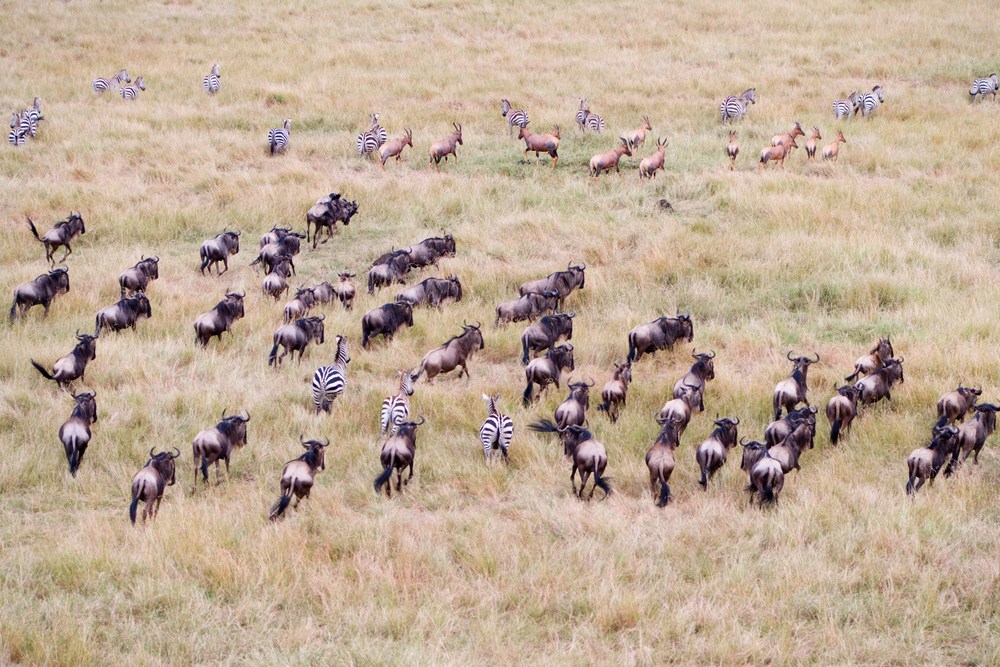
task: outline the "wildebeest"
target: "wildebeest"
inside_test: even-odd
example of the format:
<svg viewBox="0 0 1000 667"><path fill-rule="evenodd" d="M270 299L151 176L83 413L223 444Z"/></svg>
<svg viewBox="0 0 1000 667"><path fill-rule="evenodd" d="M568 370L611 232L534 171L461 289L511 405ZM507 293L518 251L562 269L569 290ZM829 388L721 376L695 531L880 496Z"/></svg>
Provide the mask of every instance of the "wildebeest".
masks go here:
<svg viewBox="0 0 1000 667"><path fill-rule="evenodd" d="M996 413L1000 407L991 403L985 403L973 407L976 413L972 419L958 427L958 448L961 452L961 464L965 461L970 453L974 453L974 463L978 465L978 456L987 438L994 432L996 425Z"/></svg>
<svg viewBox="0 0 1000 667"><path fill-rule="evenodd" d="M796 425L795 429L778 444L769 448L767 453L781 464L783 473L787 474L792 470L800 470L799 459L805 448L814 448L815 422L815 417L811 415Z"/></svg>
<svg viewBox="0 0 1000 667"><path fill-rule="evenodd" d="M909 476L905 492L909 495L916 494L927 480L932 483L943 466L945 467L945 477L949 476L958 454L958 439L959 429L955 427L943 426L934 428L932 432L932 442L926 447L917 448L911 452L907 459L907 464Z"/></svg>
<svg viewBox="0 0 1000 667"><path fill-rule="evenodd" d="M857 382L855 386L858 392L858 402L863 405L870 405L884 398L891 400L891 389L895 384L904 382L903 365L903 358L885 360L883 366L870 375Z"/></svg>
<svg viewBox="0 0 1000 667"><path fill-rule="evenodd" d="M563 428L569 425L583 425L586 420L586 411L589 407L589 389L594 385L594 381L586 382L573 382L571 377L568 382L569 395L556 409L554 413L554 421L559 428Z"/></svg>
<svg viewBox="0 0 1000 667"><path fill-rule="evenodd" d="M661 317L649 323L638 325L628 335L628 361L633 362L639 360L643 354L651 354L663 349L672 349L674 343L678 340L684 338L689 342L693 342L693 325L690 315L678 313L676 317Z"/></svg>
<svg viewBox="0 0 1000 667"><path fill-rule="evenodd" d="M287 279L291 273L290 262L286 259L275 265L274 270L265 276L262 282L262 293L271 297L278 301L282 295L287 293L289 289Z"/></svg>
<svg viewBox="0 0 1000 667"><path fill-rule="evenodd" d="M70 243L78 237L86 232L84 222L80 214L71 212L67 220L58 222L47 232L43 236L39 236L37 229L31 219L27 219L30 230L37 240L43 244L47 259L51 264L55 264L53 256L54 251L61 246L66 248L64 255L58 262L63 263L72 251Z"/></svg>
<svg viewBox="0 0 1000 667"><path fill-rule="evenodd" d="M40 365L32 359L31 363L41 375L47 379L56 381L60 388L65 389L76 379L83 379L87 363L96 358L96 347L97 335L81 334L77 330L76 337L79 342L70 353L57 360L53 365L53 370L51 374Z"/></svg>
<svg viewBox="0 0 1000 667"><path fill-rule="evenodd" d="M529 325L524 331L521 338L522 348L522 364L527 366L529 359L529 351L537 354L552 347L561 340L572 340L573 328L572 320L576 313L559 313L559 314L543 316L540 320Z"/></svg>
<svg viewBox="0 0 1000 667"><path fill-rule="evenodd" d="M676 463L675 458L675 451L679 444L679 434L677 430L678 423L669 419L662 423L661 432L654 443L646 453L645 460L650 476L650 490L658 507L664 507L669 503L671 496L668 482ZM657 498L656 482L660 483L660 492Z"/></svg>
<svg viewBox="0 0 1000 667"><path fill-rule="evenodd" d="M853 373L845 378L849 382L854 382L860 375L869 375L882 367L885 361L893 357L894 352L889 338L880 338L868 354L858 358L855 362Z"/></svg>
<svg viewBox="0 0 1000 667"><path fill-rule="evenodd" d="M135 293L140 291L144 292L151 280L155 280L159 278L158 267L159 257L154 257L148 258L142 257L140 261L131 268L122 273L119 278L119 282L121 290L121 297L124 298L127 292Z"/></svg>
<svg viewBox="0 0 1000 667"><path fill-rule="evenodd" d="M420 421L406 421L398 424L398 431L383 444L380 454L380 461L384 471L374 479L374 488L376 493L380 493L381 487L386 484L387 497L391 497L391 476L394 470L398 471L396 489L401 492L403 484L407 484L413 478L417 428L425 422L424 418L420 416ZM409 475L405 481L402 478L403 469L409 467Z"/></svg>
<svg viewBox="0 0 1000 667"><path fill-rule="evenodd" d="M830 399L825 409L827 417L831 424L830 443L836 445L842 435L848 432L857 412L858 391L853 385L846 385L835 389L839 392Z"/></svg>
<svg viewBox="0 0 1000 667"><path fill-rule="evenodd" d="M559 307L559 297L557 291L552 290L542 293L530 293L513 300L499 304L496 308L496 318L494 326L499 326L502 320L503 324L525 320L534 321L535 317L548 313L554 314Z"/></svg>
<svg viewBox="0 0 1000 667"><path fill-rule="evenodd" d="M957 389L941 396L936 406L939 419L936 425L941 426L952 424L957 421L962 421L968 413L972 411L983 390L975 389L959 385Z"/></svg>
<svg viewBox="0 0 1000 667"><path fill-rule="evenodd" d="M324 344L324 323L325 315L302 318L292 323L282 325L275 332L273 336L274 344L269 354L269 365L280 366L285 355L291 352L291 360L294 360L294 352L299 350L299 362L301 362L305 349L312 340L318 339L318 344ZM279 346L284 348L279 357L277 353Z"/></svg>
<svg viewBox="0 0 1000 667"><path fill-rule="evenodd" d="M407 248L392 252L388 258L383 262L381 258L368 270L368 294L374 293L375 289L395 283L404 284L404 277L410 270L409 256L410 252Z"/></svg>
<svg viewBox="0 0 1000 667"><path fill-rule="evenodd" d="M196 343L200 343L205 348L212 337L218 337L220 341L222 333L230 330L233 322L244 317L244 308L243 299L246 294L227 293L224 299L217 304L212 310L199 316L194 323L194 328L196 332Z"/></svg>
<svg viewBox="0 0 1000 667"><path fill-rule="evenodd" d="M327 231L327 236L321 243L326 243L332 236L333 230L337 222L341 222L345 226L349 225L352 218L358 211L358 205L356 201L350 201L343 199L339 193L331 193L327 196L321 198L308 210L306 218L307 225L306 232L306 241L310 241L310 226L316 227L312 236L312 243L314 250L317 246L319 233L324 227Z"/></svg>
<svg viewBox="0 0 1000 667"><path fill-rule="evenodd" d="M810 406L807 396L808 389L807 380L808 365L818 362L820 358L817 352L815 360L805 356L792 357L790 350L786 356L793 364L793 370L790 376L777 384L774 390L772 402L775 420L780 419L783 406L787 412L791 412L800 403Z"/></svg>
<svg viewBox="0 0 1000 667"><path fill-rule="evenodd" d="M139 291L133 297L123 298L113 305L105 308L98 312L95 318L95 331L98 335L104 329L116 332L126 328L131 328L134 332L139 319L151 317L151 304L143 292Z"/></svg>
<svg viewBox="0 0 1000 667"><path fill-rule="evenodd" d="M251 262L250 266L262 264L266 273L273 271L275 266L281 261L286 260L290 263L293 274L295 270L293 258L300 252L300 240L306 235L296 232L287 232L277 241L269 244L260 249L258 256Z"/></svg>
<svg viewBox="0 0 1000 667"><path fill-rule="evenodd" d="M221 483L221 475L220 462L225 461L227 481L230 476L229 468L231 455L234 447L241 448L248 444L246 424L250 421L249 411L245 418L239 415L231 415L227 417L225 408L221 415L219 424L211 428L203 430L197 434L192 443L194 470L194 487L196 489L199 467L202 473L203 481L208 485L208 466L215 462L216 478L217 483Z"/></svg>
<svg viewBox="0 0 1000 667"><path fill-rule="evenodd" d="M298 289L294 298L284 306L284 322L287 323L293 320L306 316L316 302L314 292L312 288L303 287Z"/></svg>
<svg viewBox="0 0 1000 667"><path fill-rule="evenodd" d="M527 408L531 404L534 383L539 385L539 391L538 398L553 383L559 388L560 373L564 370L573 371L575 367L572 344L551 346L544 357L534 359L525 367L526 385L523 395L524 404Z"/></svg>
<svg viewBox="0 0 1000 667"><path fill-rule="evenodd" d="M742 443L745 449L755 450L762 455L751 465L744 469L748 472L750 482L748 489L751 494L751 503L753 498L752 494L757 493L760 505L776 503L784 482L784 474L781 464L769 455L763 444L755 441L751 441L747 443Z"/></svg>
<svg viewBox="0 0 1000 667"><path fill-rule="evenodd" d="M293 230L291 227L280 227L274 226L271 230L263 235L260 240L259 247L262 249L269 244L276 243Z"/></svg>
<svg viewBox="0 0 1000 667"><path fill-rule="evenodd" d="M673 388L673 398L680 398L686 385L699 387L702 399L698 406L698 411L704 411L703 397L706 381L714 379L714 351L710 353L698 353L693 349L692 355L696 360L686 375L677 381Z"/></svg>
<svg viewBox="0 0 1000 667"><path fill-rule="evenodd" d="M668 421L673 421L677 429L678 438L682 435L688 424L693 413L693 407L700 404L703 389L692 385L684 385L684 390L679 398L672 398L665 403L656 417L657 424L662 425Z"/></svg>
<svg viewBox="0 0 1000 667"><path fill-rule="evenodd" d="M582 263L577 264L570 262L566 270L553 273L544 278L524 283L519 287L519 295L524 296L531 293L542 294L551 291L556 291L559 298L559 305L575 289L583 289L585 285L585 273L586 265Z"/></svg>
<svg viewBox="0 0 1000 667"><path fill-rule="evenodd" d="M10 322L14 321L16 313L22 317L30 307L37 305L43 305L45 317L48 313L52 302L58 294L69 292L70 288L68 273L68 268L59 268L51 271L47 274L40 275L30 282L23 283L15 288L13 302L9 315Z"/></svg>
<svg viewBox="0 0 1000 667"><path fill-rule="evenodd" d="M725 464L729 451L738 443L738 431L739 419L724 418L713 421L716 427L707 439L702 442L697 449L695 454L700 470L699 484L706 490L709 482L716 472Z"/></svg>
<svg viewBox="0 0 1000 667"><path fill-rule="evenodd" d="M300 442L307 451L298 458L286 463L282 471L280 482L281 496L272 507L269 514L269 521L275 521L283 515L289 504L293 495L297 498L293 508L297 508L302 499L309 496L317 474L325 469L325 449L329 444L329 440L322 442L315 440L306 441L300 434Z"/></svg>
<svg viewBox="0 0 1000 667"><path fill-rule="evenodd" d="M454 257L456 253L456 243L451 233L441 237L429 237L417 244L406 248L410 268L420 268L430 265L437 265L439 259L444 256Z"/></svg>
<svg viewBox="0 0 1000 667"><path fill-rule="evenodd" d="M402 326L413 326L413 310L411 305L407 303L389 303L366 312L362 319L362 348L366 349L370 339L377 335L384 335L390 342L397 330Z"/></svg>
<svg viewBox="0 0 1000 667"><path fill-rule="evenodd" d="M631 368L631 362L626 361L623 365L614 361L615 370L612 380L605 385L602 391L602 404L598 405L598 410L606 411L611 422L615 423L619 417L620 406L626 406L627 391L632 379Z"/></svg>
<svg viewBox="0 0 1000 667"><path fill-rule="evenodd" d="M75 405L70 417L60 428L58 434L64 448L71 475L75 477L91 438L91 425L98 421L98 413L96 401L96 392L92 391L73 395Z"/></svg>
<svg viewBox="0 0 1000 667"><path fill-rule="evenodd" d="M415 375L415 379L426 372L427 376L427 382L431 383L437 374L449 372L460 366L459 379L464 372L467 378L471 377L467 368L467 360L478 350L484 349L484 342L479 323L470 325L464 322L462 333L454 336L440 346L425 354Z"/></svg>
<svg viewBox="0 0 1000 667"><path fill-rule="evenodd" d="M211 274L211 268L214 264L218 275L228 270L228 256L239 254L239 237L241 232L225 231L212 239L206 240L200 248L200 256L202 260L200 271L204 274L206 266ZM222 272L218 270L218 262L222 262L225 268Z"/></svg>
<svg viewBox="0 0 1000 667"><path fill-rule="evenodd" d="M136 510L140 501L146 502L142 515L143 523L148 517L155 518L166 486L174 485L175 481L175 459L180 456L180 451L175 448L176 455L166 451L154 454L151 447L149 454L150 458L145 465L134 476L132 482L132 499L129 511L130 520L134 525L136 518Z"/></svg>
<svg viewBox="0 0 1000 667"><path fill-rule="evenodd" d="M818 411L816 407L812 406L804 406L798 409L790 411L782 418L771 422L765 429L764 433L766 446L771 447L778 444L796 429L800 423L814 416Z"/></svg>
<svg viewBox="0 0 1000 667"><path fill-rule="evenodd" d="M529 425L529 429L539 432L558 433L564 446L564 451L572 460L571 482L574 494L582 499L590 473L594 474L594 485L589 496L592 500L595 489L599 487L605 492L605 499L613 493L608 479L602 478L607 464L607 456L605 446L595 439L585 424L572 424L561 427L548 420L542 420L537 423ZM575 482L575 475L579 471L581 479L581 487L578 495Z"/></svg>
<svg viewBox="0 0 1000 667"><path fill-rule="evenodd" d="M353 273L344 272L338 274L339 280L336 284L331 286L329 282L323 282L313 288L314 295L318 303L323 304L331 302L336 297L347 311L353 307L353 301L356 294L356 289L351 280L356 275Z"/></svg>
<svg viewBox="0 0 1000 667"><path fill-rule="evenodd" d="M458 278L450 274L446 279L436 278L428 278L420 283L405 290L396 296L396 302L407 302L414 306L427 302L430 306L438 307L445 301L450 299L459 302L462 298L462 286Z"/></svg>

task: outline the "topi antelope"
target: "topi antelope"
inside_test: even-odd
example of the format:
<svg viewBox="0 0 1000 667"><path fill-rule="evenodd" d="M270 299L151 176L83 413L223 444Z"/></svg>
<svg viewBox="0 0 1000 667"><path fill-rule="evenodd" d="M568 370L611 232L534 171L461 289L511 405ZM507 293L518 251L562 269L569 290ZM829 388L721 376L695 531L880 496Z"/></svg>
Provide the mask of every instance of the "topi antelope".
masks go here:
<svg viewBox="0 0 1000 667"><path fill-rule="evenodd" d="M740 150L737 141L737 134L736 130L731 130L729 141L726 148L726 153L730 160L730 167L731 171L735 171L735 162Z"/></svg>
<svg viewBox="0 0 1000 667"><path fill-rule="evenodd" d="M776 385L773 395L772 403L774 414L774 420L781 419L782 406L789 413L800 403L804 403L806 407L810 405L807 398L808 387L807 382L807 372L810 365L819 361L820 357L817 352L815 360L805 356L792 357L790 350L786 356L793 364L793 370L790 376Z"/></svg>
<svg viewBox="0 0 1000 667"><path fill-rule="evenodd" d="M889 338L880 338L867 355L860 357L855 361L853 373L845 378L848 382L854 382L858 377L870 375L883 366L884 362L894 356L893 348Z"/></svg>
<svg viewBox="0 0 1000 667"><path fill-rule="evenodd" d="M571 424L564 426L558 426L547 419L528 426L531 430L544 433L558 433L563 443L565 452L572 459L571 482L574 494L582 500L590 474L594 475L594 485L588 498L592 499L596 488L601 488L605 494L605 499L613 493L608 480L603 475L608 461L605 446L595 439L585 424ZM582 485L577 495L575 476L579 470Z"/></svg>
<svg viewBox="0 0 1000 667"><path fill-rule="evenodd" d="M838 131L837 135L833 142L824 147L822 154L823 160L830 160L837 161L839 153L839 143L847 143L847 141L842 132L843 131Z"/></svg>
<svg viewBox="0 0 1000 667"><path fill-rule="evenodd" d="M194 323L194 327L196 334L196 343L200 343L202 347L206 348L209 341L212 337L218 337L221 343L222 333L229 331L234 321L244 317L244 308L243 299L246 294L226 293L225 298L221 301L210 311L199 316Z"/></svg>
<svg viewBox="0 0 1000 667"><path fill-rule="evenodd" d="M695 455L701 473L699 483L706 491L709 482L716 472L725 464L729 451L738 443L738 431L739 419L721 418L714 421L716 427L708 438L701 443L697 449Z"/></svg>
<svg viewBox="0 0 1000 667"><path fill-rule="evenodd" d="M784 171L784 162L791 150L798 147L798 145L793 138L786 144L781 144L763 149L761 153L759 164L759 168L764 169L768 161L777 161L781 166Z"/></svg>
<svg viewBox="0 0 1000 667"><path fill-rule="evenodd" d="M144 523L147 518L155 518L166 486L174 485L175 481L175 459L180 456L180 451L174 448L175 454L167 451L154 454L151 447L149 454L150 458L142 469L138 471L133 478L131 487L132 491L132 499L129 509L130 522L135 525L137 509L139 502L146 502L141 516Z"/></svg>
<svg viewBox="0 0 1000 667"><path fill-rule="evenodd" d="M23 283L15 288L13 301L9 314L9 319L12 323L17 315L24 317L28 309L36 305L42 305L44 309L44 315L47 317L51 304L55 297L70 290L70 286L67 268L59 268L51 271L47 274L40 275L30 282Z"/></svg>
<svg viewBox="0 0 1000 667"><path fill-rule="evenodd" d="M65 247L65 253L58 263L63 263L72 251L70 243L86 231L84 222L80 214L71 212L67 219L57 223L45 235L40 236L34 224L30 218L27 219L30 230L36 239L43 244L47 260L52 264L56 264L53 255L54 251L60 247Z"/></svg>
<svg viewBox="0 0 1000 667"><path fill-rule="evenodd" d="M59 438L63 445L69 467L70 474L75 477L91 438L91 425L98 421L98 414L95 391L72 395L75 403L71 416L59 429Z"/></svg>
<svg viewBox="0 0 1000 667"><path fill-rule="evenodd" d="M301 363L305 349L312 340L318 340L318 344L324 344L324 323L325 315L299 319L292 323L283 325L276 330L273 336L273 347L269 354L268 363L276 367L280 366L284 357L290 352L292 361L296 350L299 352L299 363ZM284 348L279 357L277 353L279 346Z"/></svg>
<svg viewBox="0 0 1000 667"><path fill-rule="evenodd" d="M964 420L965 416L973 410L982 390L959 385L956 390L943 395L936 404L938 419L936 426L940 427Z"/></svg>
<svg viewBox="0 0 1000 667"><path fill-rule="evenodd" d="M534 134L527 130L527 122L520 127L518 138L525 141L524 158L527 162L528 152L534 152L536 156L536 166L541 152L546 152L551 158L551 168L554 169L558 161L558 148L560 140L560 131L558 126L555 126L552 133L546 134Z"/></svg>
<svg viewBox="0 0 1000 667"><path fill-rule="evenodd" d="M805 150L807 155L807 159L811 159L815 157L817 146L817 141L822 139L819 129L813 126L808 140L805 145Z"/></svg>
<svg viewBox="0 0 1000 667"><path fill-rule="evenodd" d="M598 405L596 409L607 412L611 423L617 423L621 407L625 407L628 388L632 380L631 362L627 361L621 364L614 362L615 370L612 380L605 384L601 393L603 403Z"/></svg>
<svg viewBox="0 0 1000 667"><path fill-rule="evenodd" d="M652 131L651 123L648 118L648 116L642 116L642 121L639 127L626 134L626 138L629 140L630 147L634 150L643 146L646 138L646 133Z"/></svg>
<svg viewBox="0 0 1000 667"><path fill-rule="evenodd" d="M385 164L390 158L394 158L397 162L400 160L403 149L407 146L413 147L411 130L405 128L403 136L388 141L379 148L380 165L383 170L385 169Z"/></svg>
<svg viewBox="0 0 1000 667"><path fill-rule="evenodd" d="M131 268L122 273L119 279L119 283L121 290L121 298L125 298L127 292L134 294L137 292L144 292L151 280L157 280L159 277L158 267L159 257L143 258Z"/></svg>
<svg viewBox="0 0 1000 667"><path fill-rule="evenodd" d="M690 343L693 339L693 325L690 315L678 313L675 318L661 317L649 323L638 325L628 335L628 361L632 362L637 361L645 354L651 354L664 349L672 349L674 343L678 340L684 338Z"/></svg>
<svg viewBox="0 0 1000 667"><path fill-rule="evenodd" d="M857 413L858 391L853 385L846 385L835 389L839 392L829 400L825 409L826 415L831 424L830 441L834 446L839 442L841 435L847 433Z"/></svg>
<svg viewBox="0 0 1000 667"><path fill-rule="evenodd" d="M776 135L771 138L771 147L783 146L787 149L797 136L805 136L800 123L796 121L790 131Z"/></svg>
<svg viewBox="0 0 1000 667"><path fill-rule="evenodd" d="M572 344L551 346L544 357L534 359L525 367L526 385L523 395L524 404L527 408L532 402L533 385L539 384L539 393L537 399L553 382L558 389L561 372L565 370L574 371L575 365Z"/></svg>
<svg viewBox="0 0 1000 667"><path fill-rule="evenodd" d="M592 157L589 163L589 175L598 178L601 173L609 173L611 168L615 168L617 173L621 175L619 164L622 156L632 156L632 152L627 138L619 137L621 143L617 146L609 151L597 154Z"/></svg>
<svg viewBox="0 0 1000 667"><path fill-rule="evenodd" d="M484 342L479 323L470 325L464 322L462 333L452 337L442 345L428 352L423 358L414 378L418 379L425 371L427 375L427 382L431 383L438 374L449 372L460 366L459 379L464 372L468 380L470 376L466 363L475 351L484 349Z"/></svg>
<svg viewBox="0 0 1000 667"><path fill-rule="evenodd" d="M217 484L221 483L221 473L220 462L225 461L227 481L230 479L230 459L234 448L241 448L248 443L246 424L250 421L249 411L245 418L239 415L231 415L227 417L223 409L220 422L212 428L199 432L192 442L194 469L194 483L193 490L197 488L198 471L201 470L204 483L208 485L208 469L211 464L215 463L216 480Z"/></svg>
<svg viewBox="0 0 1000 667"><path fill-rule="evenodd" d="M76 337L79 342L70 353L57 360L53 365L53 370L51 374L35 361L31 359L31 363L40 374L47 379L55 381L61 389L67 389L70 384L77 379L83 379L87 363L96 358L96 349L97 335L80 334L77 329Z"/></svg>
<svg viewBox="0 0 1000 667"><path fill-rule="evenodd" d="M453 123L455 131L443 139L432 144L429 151L430 158L429 162L434 163L436 169L440 171L439 164L442 159L446 162L449 154L453 156L457 163L456 145L463 145L461 124Z"/></svg>
<svg viewBox="0 0 1000 667"><path fill-rule="evenodd" d="M640 180L644 178L655 178L657 171L664 168L665 153L665 149L668 143L665 139L661 142L660 138L657 138L656 145L657 148L656 152L642 159L639 166L639 176Z"/></svg>
<svg viewBox="0 0 1000 667"><path fill-rule="evenodd" d="M275 521L282 516L290 503L293 495L297 498L293 508L297 508L302 499L309 497L311 489L314 484L316 475L325 469L325 449L329 444L329 440L322 442L315 440L305 441L300 434L300 442L306 450L300 457L286 463L283 468L280 480L281 496L272 507L269 514L269 521Z"/></svg>
<svg viewBox="0 0 1000 667"><path fill-rule="evenodd" d="M413 478L417 428L425 422L424 418L420 416L420 422L406 421L399 424L397 433L391 437L383 444L380 454L380 461L384 471L374 479L374 489L378 495L381 491L381 487L385 484L387 497L391 497L391 476L394 470L398 471L396 489L400 493L403 485L408 483ZM404 482L402 476L403 470L409 467L409 476Z"/></svg>

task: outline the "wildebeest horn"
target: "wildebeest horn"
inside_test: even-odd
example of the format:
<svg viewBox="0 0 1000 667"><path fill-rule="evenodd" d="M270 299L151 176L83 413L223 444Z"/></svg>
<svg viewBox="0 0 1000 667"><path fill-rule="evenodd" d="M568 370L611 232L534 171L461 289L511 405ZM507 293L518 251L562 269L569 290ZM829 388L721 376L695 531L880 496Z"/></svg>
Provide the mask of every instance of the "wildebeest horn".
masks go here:
<svg viewBox="0 0 1000 667"><path fill-rule="evenodd" d="M304 434L300 434L300 443L304 448L308 449L310 446L304 439Z"/></svg>
<svg viewBox="0 0 1000 667"><path fill-rule="evenodd" d="M176 454L172 454L171 457L173 459L179 458L181 454L180 450L175 447L173 448L176 452Z"/></svg>
<svg viewBox="0 0 1000 667"><path fill-rule="evenodd" d="M227 411L227 408L224 408L221 414L220 419L224 419Z"/></svg>
<svg viewBox="0 0 1000 667"><path fill-rule="evenodd" d="M570 319L571 319L575 317L575 311L574 311L570 313L563 313Z"/></svg>
<svg viewBox="0 0 1000 667"><path fill-rule="evenodd" d="M657 413L657 414L654 418L655 422L659 425L661 426L665 425L668 421L667 417L666 419L662 414Z"/></svg>
<svg viewBox="0 0 1000 667"><path fill-rule="evenodd" d="M154 262L158 263L159 259L158 256L155 256L152 258Z"/></svg>
<svg viewBox="0 0 1000 667"><path fill-rule="evenodd" d="M815 360L812 361L812 363L817 363L820 359L820 355L817 353L815 353Z"/></svg>
<svg viewBox="0 0 1000 667"><path fill-rule="evenodd" d="M708 356L708 359L715 359L713 358L717 355L716 354L713 349L707 356Z"/></svg>
<svg viewBox="0 0 1000 667"><path fill-rule="evenodd" d="M735 425L739 425L740 421L741 420L737 417L735 420L731 420L734 426Z"/></svg>
<svg viewBox="0 0 1000 667"><path fill-rule="evenodd" d="M420 419L420 421L418 422L413 422L414 426L417 426L422 425L426 421L424 417L421 414Z"/></svg>
<svg viewBox="0 0 1000 667"><path fill-rule="evenodd" d="M585 383L586 387L591 387L595 385L595 382L593 378L589 376L587 376L589 380L589 383Z"/></svg>
<svg viewBox="0 0 1000 667"><path fill-rule="evenodd" d="M322 321L325 320L325 313L320 316L317 317L318 321Z"/></svg>
<svg viewBox="0 0 1000 667"><path fill-rule="evenodd" d="M971 390L972 392L973 393L978 396L981 395L982 391L981 386L980 388Z"/></svg>
<svg viewBox="0 0 1000 667"><path fill-rule="evenodd" d="M901 356L897 358L897 362L901 364L902 362L903 364L904 358Z"/></svg>
<svg viewBox="0 0 1000 667"><path fill-rule="evenodd" d="M247 411L247 415L245 418L241 418L241 419L244 423L249 422L251 417L249 411Z"/></svg>
<svg viewBox="0 0 1000 667"><path fill-rule="evenodd" d="M742 446L746 446L747 444L746 439L747 441L747 437L746 436L742 436L739 441Z"/></svg>
<svg viewBox="0 0 1000 667"><path fill-rule="evenodd" d="M793 359L791 355L791 349L786 355L787 359L791 361L793 361Z"/></svg>
<svg viewBox="0 0 1000 667"><path fill-rule="evenodd" d="M472 328L477 329L477 330L481 328L481 323L477 321L475 324L471 325Z"/></svg>
<svg viewBox="0 0 1000 667"><path fill-rule="evenodd" d="M149 452L149 457L152 458L154 457L154 451L155 447L151 447L150 451Z"/></svg>

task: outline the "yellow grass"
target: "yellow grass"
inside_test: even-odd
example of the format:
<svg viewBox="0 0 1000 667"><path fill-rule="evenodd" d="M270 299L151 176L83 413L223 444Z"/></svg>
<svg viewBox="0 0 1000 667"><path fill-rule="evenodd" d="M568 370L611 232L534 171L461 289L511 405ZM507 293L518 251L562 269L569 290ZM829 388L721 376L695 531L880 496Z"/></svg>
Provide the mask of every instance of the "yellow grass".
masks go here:
<svg viewBox="0 0 1000 667"><path fill-rule="evenodd" d="M89 229L69 257L72 291L57 300L47 321L38 310L0 332L0 662L69 665L142 664L995 664L1000 660L998 458L990 441L979 464L908 499L904 494L906 453L927 442L935 398L960 382L985 386L984 400L997 399L997 294L1000 106L968 103L969 82L996 69L992 3L678 3L256 2L15 2L0 11L0 110L20 109L38 94L46 117L36 142L0 151L0 280L5 294L46 269L41 248L26 230L25 215L47 227L73 209L81 211ZM643 454L658 433L652 416L691 361L686 345L638 363L627 409L615 427L594 409L590 425L608 450L614 498L590 505L572 498L559 444L526 430L564 397L554 390L531 410L520 407L519 326L491 330L494 305L515 295L518 284L561 268L571 259L587 262L586 289L573 295L577 374L605 382L632 326L680 308L693 313L696 346L718 352L706 404L683 438L670 507L659 511L649 497ZM334 190L360 202L360 213L332 242L298 256L299 284L364 270L380 253L447 230L458 240L458 255L439 268L462 278L467 298L436 313L421 308L395 342L360 351L360 315L397 293L360 294L353 312L325 307L327 341L340 332L350 339L349 389L327 418L310 414L308 381L333 346L310 347L304 363L273 371L265 362L281 307L259 295L260 275L249 268L258 236L276 224L300 226L313 200ZM698 487L694 452L716 413L741 417L740 434L761 437L788 349L823 355L810 374L812 402L821 405L877 336L888 334L906 361L906 380L888 404L867 411L840 448L829 447L827 421L772 512L747 508L737 451L706 494ZM29 367L29 357L50 365L117 295L117 275L145 254L161 257L161 278L148 289L154 315L134 332L102 336L85 385L98 391L100 419L78 477L70 479L56 433L72 402ZM471 361L472 379L419 382L412 406L428 420L419 433L415 481L391 501L374 496L379 402L396 389L395 374L456 332L465 319L483 321L487 347ZM225 408L250 410L249 445L234 455L231 482L192 491L190 440ZM265 521L283 463L299 454L298 435L332 439L312 497L278 526ZM129 482L151 446L182 449L178 475L153 526L128 525ZM667 137L666 168L654 182L638 182L636 157L623 160L624 178L586 179L586 164L644 116L654 124L642 156ZM759 150L794 121L823 130L823 146L844 130L839 164L809 163L799 148L781 171L757 172ZM530 112L534 131L562 127L559 167L525 165L499 114L501 96ZM496 390L516 425L510 468L485 469L476 435L485 413L480 394ZM392 137L411 127L416 145L384 173L354 153L354 137L376 110ZM247 289L247 315L222 342L196 350L191 323L229 288ZM198 274L198 245L224 228L243 230L243 250L222 279ZM753 84L759 99L739 128L738 172L729 173L718 102ZM881 83L888 99L872 119L833 123L831 101ZM147 83L137 102L93 95L88 82L124 67ZM455 122L462 123L466 142L439 175L427 167L427 147ZM604 136L580 135L572 119L581 95L608 123ZM285 156L266 155L265 134L291 117L291 144ZM210 99L199 86L214 61L222 66L222 91Z"/></svg>

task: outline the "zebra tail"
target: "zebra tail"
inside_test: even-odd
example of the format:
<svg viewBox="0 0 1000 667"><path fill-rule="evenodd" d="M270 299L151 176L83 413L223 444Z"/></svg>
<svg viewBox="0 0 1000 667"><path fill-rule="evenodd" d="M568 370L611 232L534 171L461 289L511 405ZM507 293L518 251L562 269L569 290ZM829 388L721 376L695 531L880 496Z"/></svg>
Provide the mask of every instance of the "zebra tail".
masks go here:
<svg viewBox="0 0 1000 667"><path fill-rule="evenodd" d="M276 149L276 136L272 134L270 138L270 154L274 156Z"/></svg>

